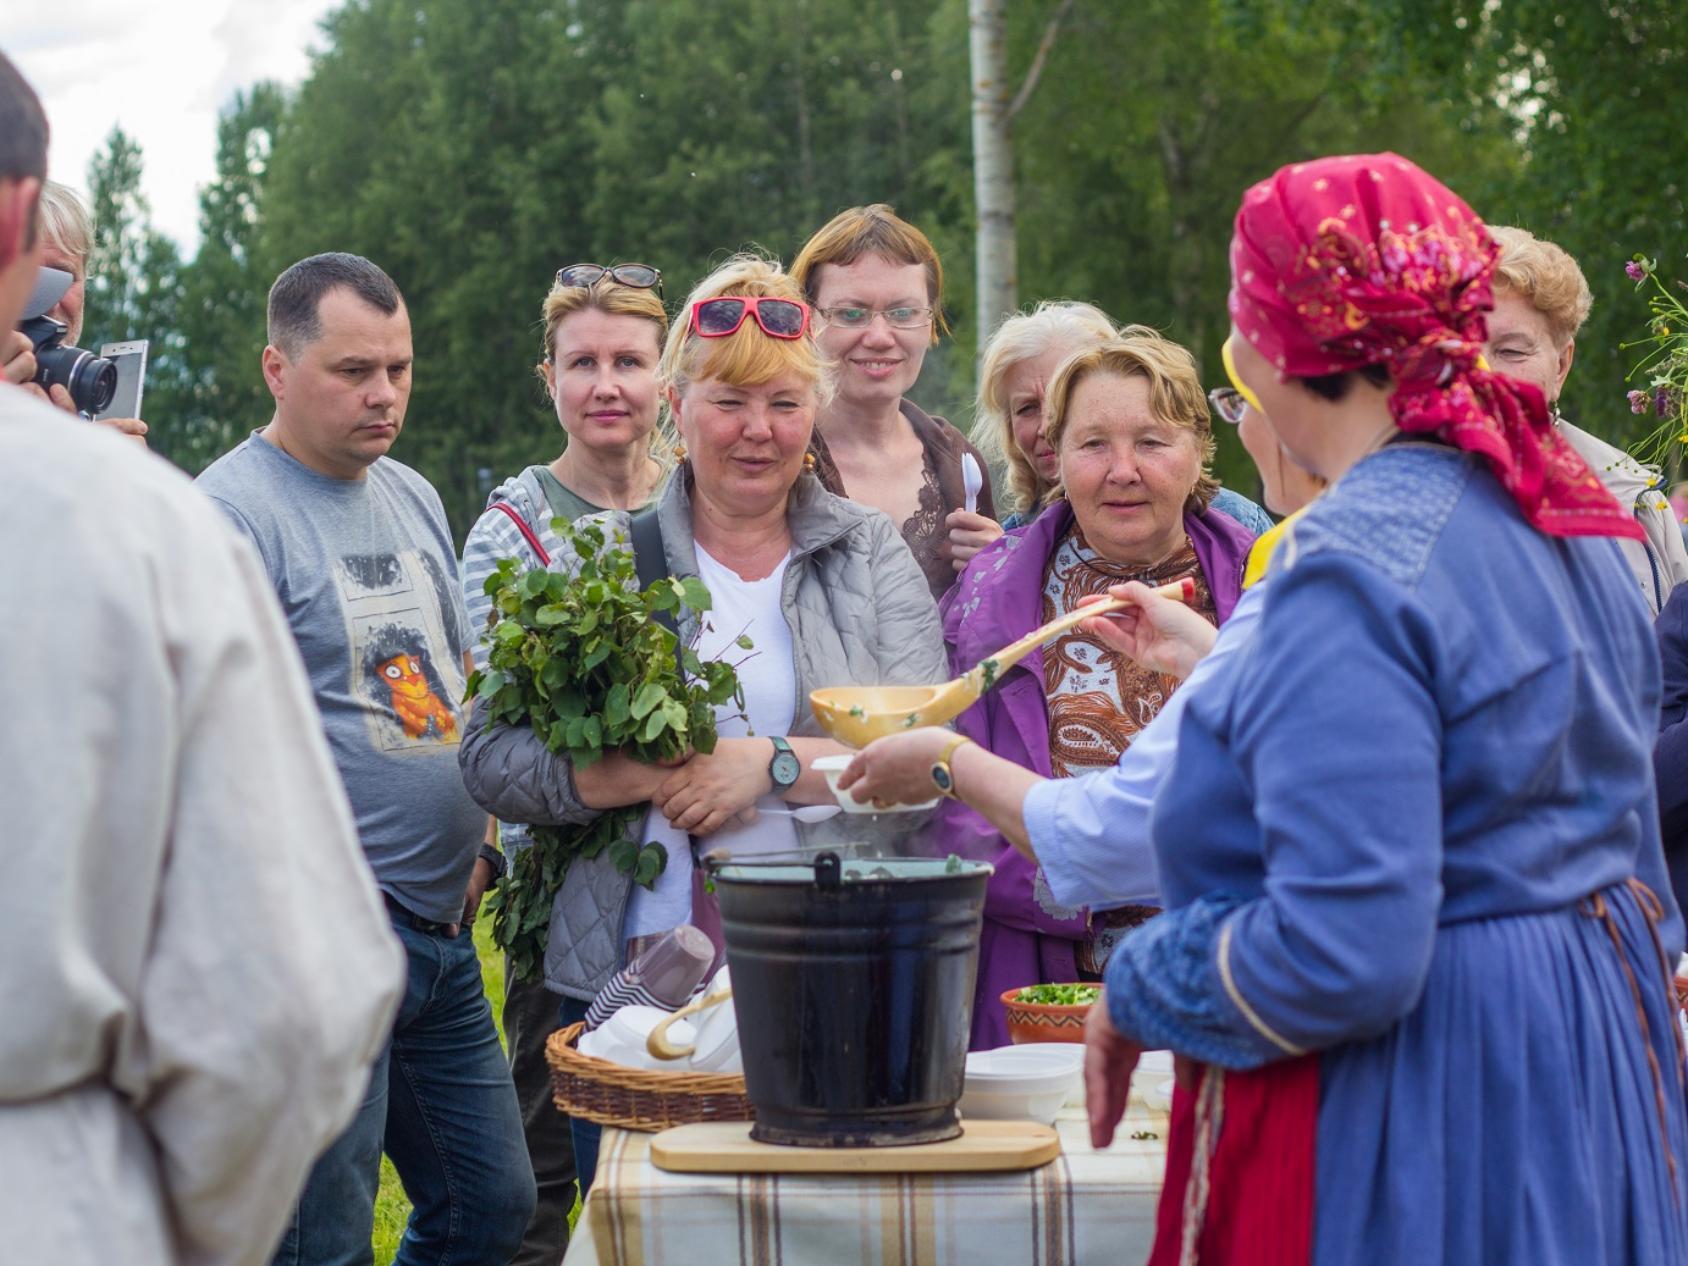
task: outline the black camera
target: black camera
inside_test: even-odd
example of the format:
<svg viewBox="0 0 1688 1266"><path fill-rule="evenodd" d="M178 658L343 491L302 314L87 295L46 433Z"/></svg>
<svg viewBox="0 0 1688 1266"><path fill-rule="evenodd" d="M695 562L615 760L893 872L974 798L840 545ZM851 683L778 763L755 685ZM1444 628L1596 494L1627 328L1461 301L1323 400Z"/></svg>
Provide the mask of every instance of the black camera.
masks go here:
<svg viewBox="0 0 1688 1266"><path fill-rule="evenodd" d="M69 327L45 314L62 296L74 280L70 274L57 269L43 267L27 304L19 328L31 341L38 368L33 382L47 391L55 384L65 387L78 411L91 416L109 405L118 386L118 371L114 361L63 343Z"/></svg>

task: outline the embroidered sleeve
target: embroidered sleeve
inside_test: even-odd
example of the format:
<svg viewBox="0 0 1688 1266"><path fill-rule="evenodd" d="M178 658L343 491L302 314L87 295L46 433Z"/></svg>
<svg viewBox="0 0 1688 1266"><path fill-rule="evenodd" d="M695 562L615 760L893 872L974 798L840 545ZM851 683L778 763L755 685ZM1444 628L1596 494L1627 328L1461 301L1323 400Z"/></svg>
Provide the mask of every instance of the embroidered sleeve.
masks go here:
<svg viewBox="0 0 1688 1266"><path fill-rule="evenodd" d="M1105 974L1110 1019L1121 1032L1152 1049L1167 1048L1222 1067L1248 1069L1300 1051L1238 1007L1235 992L1226 986L1229 919L1243 904L1233 897L1212 896L1154 918L1127 937L1110 957Z"/></svg>

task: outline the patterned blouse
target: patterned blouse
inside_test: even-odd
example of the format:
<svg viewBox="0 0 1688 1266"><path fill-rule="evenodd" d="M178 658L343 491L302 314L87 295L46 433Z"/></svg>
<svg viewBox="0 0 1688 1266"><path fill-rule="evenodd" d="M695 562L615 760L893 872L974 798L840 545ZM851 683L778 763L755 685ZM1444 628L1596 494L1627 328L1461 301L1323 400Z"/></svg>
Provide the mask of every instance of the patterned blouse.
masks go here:
<svg viewBox="0 0 1688 1266"><path fill-rule="evenodd" d="M1044 668L1052 773L1058 778L1114 765L1136 735L1153 719L1177 685L1178 678L1143 668L1076 629L1060 637L1044 650ZM1195 610L1216 625L1216 607L1193 547L1187 538L1176 554L1149 570L1110 562L1090 548L1076 522L1058 545L1044 573L1043 618L1047 621L1069 612L1083 597L1135 579L1155 587L1189 577L1196 584ZM1097 975L1119 937L1154 913L1152 907L1130 906L1092 913L1090 938L1080 949L1077 960L1082 975Z"/></svg>

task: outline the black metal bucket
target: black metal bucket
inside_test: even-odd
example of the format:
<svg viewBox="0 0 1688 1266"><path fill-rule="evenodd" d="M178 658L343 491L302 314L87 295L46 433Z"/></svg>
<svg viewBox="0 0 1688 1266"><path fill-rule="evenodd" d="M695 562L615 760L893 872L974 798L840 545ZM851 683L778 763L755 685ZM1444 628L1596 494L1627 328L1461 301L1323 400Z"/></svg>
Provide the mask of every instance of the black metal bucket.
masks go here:
<svg viewBox="0 0 1688 1266"><path fill-rule="evenodd" d="M829 851L808 864L731 861L710 864L720 907L748 1097L756 1110L752 1138L771 1143L831 1147L858 1147L943 1141L961 1133L955 1107L962 1091L986 882L993 869L988 864L934 859L841 859Z"/></svg>

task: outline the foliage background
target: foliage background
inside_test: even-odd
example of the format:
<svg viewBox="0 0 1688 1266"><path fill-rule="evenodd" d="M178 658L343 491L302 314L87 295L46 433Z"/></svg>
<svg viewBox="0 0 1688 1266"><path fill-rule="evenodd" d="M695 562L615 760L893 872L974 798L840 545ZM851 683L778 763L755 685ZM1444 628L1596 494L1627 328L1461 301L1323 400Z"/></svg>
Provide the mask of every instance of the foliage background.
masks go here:
<svg viewBox="0 0 1688 1266"><path fill-rule="evenodd" d="M85 341L149 336L155 346L146 407L154 448L194 472L270 416L258 369L265 291L281 267L319 249L356 250L382 263L408 296L419 358L407 427L394 452L437 485L460 537L494 481L558 451L561 435L534 378L540 302L556 267L572 261L644 260L663 269L671 308L722 254L753 242L789 261L808 234L842 206L887 200L930 233L948 265L946 300L957 333L930 356L915 398L966 426L979 331L971 313L973 225L966 0L351 0L325 21L321 54L296 92L260 83L231 102L219 127L217 179L201 193L202 248L188 261L152 228L137 189L142 154L118 131L88 173L100 224ZM1493 222L1521 224L1558 241L1581 260L1597 298L1564 403L1582 424L1622 442L1642 433L1622 402L1627 358L1618 343L1639 333L1646 314L1623 280L1622 263L1636 250L1658 258L1667 277L1687 273L1688 5L1675 0L1321 0L1074 0L1061 24L1039 84L1015 122L1021 303L1055 295L1096 301L1119 320L1148 322L1195 348L1211 381L1219 376L1229 223L1242 189L1285 162L1332 152L1395 148L1438 174ZM1016 76L1029 64L1058 0L1012 0L1008 60ZM1220 475L1247 492L1255 481L1234 437L1221 436Z"/></svg>

